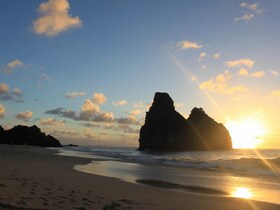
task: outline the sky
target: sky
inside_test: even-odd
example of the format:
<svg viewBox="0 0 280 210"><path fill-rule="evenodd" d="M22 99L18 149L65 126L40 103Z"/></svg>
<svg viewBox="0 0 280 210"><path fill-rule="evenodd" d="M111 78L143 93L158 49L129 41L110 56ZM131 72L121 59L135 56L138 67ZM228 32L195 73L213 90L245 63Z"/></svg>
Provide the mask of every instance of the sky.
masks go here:
<svg viewBox="0 0 280 210"><path fill-rule="evenodd" d="M139 131L144 122L146 112L151 104L155 92L168 92L174 101L176 110L187 118L193 107L202 107L209 116L224 124L250 119L261 122L264 126L266 131L259 148L280 148L280 119L279 115L280 97L280 63L279 59L280 45L280 1L276 0L241 1L207 0L82 0L28 0L24 1L12 0L0 0L0 116L1 126L5 129L9 129L15 125L36 125L48 134L52 135L65 144L132 146L138 146Z"/></svg>

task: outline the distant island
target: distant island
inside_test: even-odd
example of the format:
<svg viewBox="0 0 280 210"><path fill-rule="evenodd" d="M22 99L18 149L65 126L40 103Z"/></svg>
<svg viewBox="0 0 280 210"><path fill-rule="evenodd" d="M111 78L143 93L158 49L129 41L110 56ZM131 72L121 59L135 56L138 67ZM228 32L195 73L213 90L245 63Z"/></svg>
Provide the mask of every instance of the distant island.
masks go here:
<svg viewBox="0 0 280 210"><path fill-rule="evenodd" d="M79 145L75 144L66 144L68 145L64 145L62 146L73 147L79 147Z"/></svg>
<svg viewBox="0 0 280 210"><path fill-rule="evenodd" d="M21 125L18 125L8 130L4 130L0 125L0 142L1 144L5 144L28 145L44 147L60 147L62 146L58 140L52 136L50 135L46 135L45 133L41 132L40 128L34 125L30 127Z"/></svg>
<svg viewBox="0 0 280 210"><path fill-rule="evenodd" d="M148 150L187 151L214 150L228 150L232 149L232 143L229 131L225 128L223 124L217 122L206 114L202 108L193 108L187 120L179 113L175 109L173 100L168 93L164 93L156 92L154 98L153 103L146 115L145 122L140 131L139 146L138 150Z"/></svg>

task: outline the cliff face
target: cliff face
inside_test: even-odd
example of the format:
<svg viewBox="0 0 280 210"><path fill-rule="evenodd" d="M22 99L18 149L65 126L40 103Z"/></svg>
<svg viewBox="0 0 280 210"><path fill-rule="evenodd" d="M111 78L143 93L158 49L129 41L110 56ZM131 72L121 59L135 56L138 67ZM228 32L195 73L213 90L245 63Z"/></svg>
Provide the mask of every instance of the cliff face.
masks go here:
<svg viewBox="0 0 280 210"><path fill-rule="evenodd" d="M228 131L222 124L218 123L211 118L200 108L194 108L187 120L175 110L174 103L170 96L166 93L156 93L154 97L153 103L146 115L145 123L141 128L139 142L139 150L144 150L148 149L153 150L227 150L232 149L231 138Z"/></svg>
<svg viewBox="0 0 280 210"><path fill-rule="evenodd" d="M139 148L140 150L149 149L175 149L180 141L182 140L182 131L185 126L185 118L176 111L174 105L173 101L167 93L156 93L154 99L153 103L146 115L145 123L142 127L140 131Z"/></svg>
<svg viewBox="0 0 280 210"><path fill-rule="evenodd" d="M31 126L31 127L18 125L9 130L4 131L2 127L0 125L0 143L7 144L29 145L45 147L61 147L61 145L59 141L53 137L42 132L41 131L37 126Z"/></svg>

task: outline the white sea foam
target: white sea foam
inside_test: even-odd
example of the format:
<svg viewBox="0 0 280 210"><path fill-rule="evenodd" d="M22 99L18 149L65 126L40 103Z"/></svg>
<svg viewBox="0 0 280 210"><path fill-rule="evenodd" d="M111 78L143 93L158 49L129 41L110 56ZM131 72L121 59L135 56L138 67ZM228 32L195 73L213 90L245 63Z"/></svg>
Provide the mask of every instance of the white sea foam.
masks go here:
<svg viewBox="0 0 280 210"><path fill-rule="evenodd" d="M117 159L124 161L129 161L141 163L155 164L159 164L180 167L196 168L201 169L221 170L242 173L256 175L267 175L280 176L280 150L257 150L243 149L227 151L210 151L188 152L143 152L130 148L106 148L102 147L98 148L88 147L79 147L77 148L69 148L64 151L71 150L71 155L74 153L89 157L95 159L99 156Z"/></svg>

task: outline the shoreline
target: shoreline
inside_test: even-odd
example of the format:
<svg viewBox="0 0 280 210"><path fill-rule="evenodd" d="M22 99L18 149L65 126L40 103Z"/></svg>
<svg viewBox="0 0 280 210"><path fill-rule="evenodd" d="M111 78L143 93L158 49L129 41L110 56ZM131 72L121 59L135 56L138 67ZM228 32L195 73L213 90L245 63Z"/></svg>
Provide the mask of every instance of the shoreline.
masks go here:
<svg viewBox="0 0 280 210"><path fill-rule="evenodd" d="M74 165L83 164L88 164L92 160L87 158L68 157L64 156L56 155L56 150L50 150L36 147L22 146L14 146L0 145L0 164L1 168L0 179L0 207L6 204L6 209L12 209L16 207L24 209L130 209L209 209L248 210L256 208L264 210L274 210L279 209L280 205L268 203L235 198L216 196L211 196L188 193L184 193L136 184L126 182L116 179L80 172L73 169Z"/></svg>
<svg viewBox="0 0 280 210"><path fill-rule="evenodd" d="M112 178L116 178L122 181L131 183L160 188L164 190L170 190L185 193L200 194L210 196L215 195L224 197L239 198L246 198L252 200L272 203L280 205L279 186L280 186L279 179L273 176L264 176L254 175L238 172L233 173L233 171L198 168L181 167L174 165L169 165L147 162L147 163L115 158L78 151L63 149L59 151L58 155L68 155L78 157L87 157L91 158L91 162L84 165L75 165L73 169L86 173Z"/></svg>

